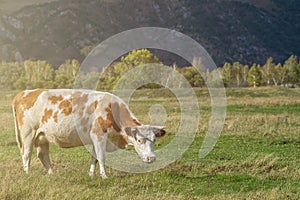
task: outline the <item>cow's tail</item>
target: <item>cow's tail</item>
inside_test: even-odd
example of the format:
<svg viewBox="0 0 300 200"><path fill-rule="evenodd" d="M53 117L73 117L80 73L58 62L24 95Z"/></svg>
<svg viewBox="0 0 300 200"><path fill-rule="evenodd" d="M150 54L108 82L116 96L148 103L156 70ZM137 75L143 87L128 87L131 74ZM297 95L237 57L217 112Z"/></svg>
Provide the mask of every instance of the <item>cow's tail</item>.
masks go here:
<svg viewBox="0 0 300 200"><path fill-rule="evenodd" d="M14 120L15 128L16 140L19 148L22 154L23 149L23 145L22 138L20 132L18 121L16 113L16 108L14 104L12 106Z"/></svg>

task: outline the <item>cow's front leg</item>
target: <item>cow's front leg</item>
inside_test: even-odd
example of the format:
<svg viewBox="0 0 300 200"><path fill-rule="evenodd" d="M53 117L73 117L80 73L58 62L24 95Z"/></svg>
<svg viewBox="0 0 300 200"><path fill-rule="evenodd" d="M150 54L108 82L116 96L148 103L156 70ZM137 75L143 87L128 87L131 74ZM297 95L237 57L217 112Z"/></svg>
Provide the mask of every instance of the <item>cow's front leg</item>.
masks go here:
<svg viewBox="0 0 300 200"><path fill-rule="evenodd" d="M95 171L98 160L97 161L97 156L95 152L95 148L93 146L92 153L92 162L89 173L90 176L94 176L95 175Z"/></svg>
<svg viewBox="0 0 300 200"><path fill-rule="evenodd" d="M106 134L100 137L93 133L91 137L93 141L93 144L97 160L99 161L100 170L100 174L102 178L107 178L106 172L105 169L105 158L106 148L107 136Z"/></svg>

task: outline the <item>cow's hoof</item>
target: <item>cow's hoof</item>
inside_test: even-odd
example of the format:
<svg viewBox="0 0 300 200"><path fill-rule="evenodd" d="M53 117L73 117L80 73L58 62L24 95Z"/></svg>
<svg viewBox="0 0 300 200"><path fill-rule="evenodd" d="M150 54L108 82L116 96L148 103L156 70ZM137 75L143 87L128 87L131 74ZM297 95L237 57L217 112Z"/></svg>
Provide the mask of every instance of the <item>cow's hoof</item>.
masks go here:
<svg viewBox="0 0 300 200"><path fill-rule="evenodd" d="M50 168L48 171L49 176L50 175L54 174L52 169Z"/></svg>
<svg viewBox="0 0 300 200"><path fill-rule="evenodd" d="M102 179L107 179L108 178L106 174L103 174L101 175Z"/></svg>
<svg viewBox="0 0 300 200"><path fill-rule="evenodd" d="M91 177L95 177L95 173L93 172L89 172L89 176Z"/></svg>

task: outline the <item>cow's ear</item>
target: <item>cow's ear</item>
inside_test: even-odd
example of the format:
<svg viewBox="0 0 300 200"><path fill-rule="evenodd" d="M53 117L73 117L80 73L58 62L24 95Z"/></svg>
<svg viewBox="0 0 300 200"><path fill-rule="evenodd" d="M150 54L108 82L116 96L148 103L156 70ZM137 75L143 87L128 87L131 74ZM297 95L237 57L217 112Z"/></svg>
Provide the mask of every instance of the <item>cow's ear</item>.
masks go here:
<svg viewBox="0 0 300 200"><path fill-rule="evenodd" d="M165 135L166 133L167 132L163 129L166 127L162 126L153 126L153 131L156 137L161 137Z"/></svg>
<svg viewBox="0 0 300 200"><path fill-rule="evenodd" d="M137 130L137 128L135 127L126 127L125 129L125 133L129 136L134 137L132 138L136 138Z"/></svg>

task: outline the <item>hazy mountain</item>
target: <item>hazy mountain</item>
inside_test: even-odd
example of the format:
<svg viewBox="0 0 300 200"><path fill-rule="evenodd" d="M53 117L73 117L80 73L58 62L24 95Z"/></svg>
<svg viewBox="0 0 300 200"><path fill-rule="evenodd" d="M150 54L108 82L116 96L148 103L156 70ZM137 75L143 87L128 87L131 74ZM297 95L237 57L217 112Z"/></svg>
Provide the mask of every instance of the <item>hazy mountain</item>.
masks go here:
<svg viewBox="0 0 300 200"><path fill-rule="evenodd" d="M205 47L219 66L228 61L237 61L250 64L254 62L263 63L267 57L272 56L278 61L282 61L292 54L300 55L300 0L243 0L239 1L227 0L166 0L162 1L154 0L63 0L36 5L36 1L32 0L32 5L20 6L20 10L11 6L9 12L2 12L0 19L0 58L5 60L40 59L47 60L53 64L60 64L66 59L71 58L84 59L80 52L83 47L97 44L115 34L133 28L148 26L157 26L176 30L188 35Z"/></svg>

